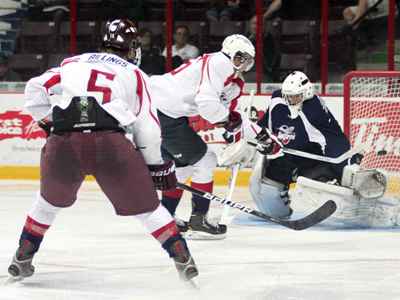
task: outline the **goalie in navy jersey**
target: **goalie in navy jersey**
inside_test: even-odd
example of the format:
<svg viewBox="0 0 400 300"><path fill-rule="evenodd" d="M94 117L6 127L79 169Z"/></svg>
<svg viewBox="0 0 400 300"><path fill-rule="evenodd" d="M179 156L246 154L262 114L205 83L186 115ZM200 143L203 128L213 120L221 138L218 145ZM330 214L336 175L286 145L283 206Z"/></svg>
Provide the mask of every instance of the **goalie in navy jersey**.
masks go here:
<svg viewBox="0 0 400 300"><path fill-rule="evenodd" d="M254 169L250 182L250 191L255 202L260 210L272 216L279 217L289 217L292 212L287 195L288 187L299 176L325 182L332 181L341 181L343 169L348 162L346 161L340 164L332 164L282 153L280 146L329 157L337 157L350 149L350 144L336 120L323 101L313 91L313 86L305 74L299 71L294 71L286 77L282 85L282 89L273 92L270 104L264 116L258 123L263 129L256 137L259 141L266 140L271 133L277 137L278 141L274 142L274 146L269 148L267 156L260 156Z"/></svg>

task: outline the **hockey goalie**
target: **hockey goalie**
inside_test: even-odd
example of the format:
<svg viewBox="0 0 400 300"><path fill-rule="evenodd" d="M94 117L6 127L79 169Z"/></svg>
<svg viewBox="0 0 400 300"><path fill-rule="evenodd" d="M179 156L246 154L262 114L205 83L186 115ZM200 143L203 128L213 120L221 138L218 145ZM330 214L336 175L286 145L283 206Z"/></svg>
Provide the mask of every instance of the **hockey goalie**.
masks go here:
<svg viewBox="0 0 400 300"><path fill-rule="evenodd" d="M321 99L313 93L312 85L304 73L296 71L288 75L282 85L282 89L275 91L272 95L271 102L263 118L254 127L258 132L256 136L257 157L250 181L250 193L258 209L268 215L279 218L290 218L294 210L301 209L307 207L316 207L328 200L334 200L338 207L334 215L325 222L333 222L334 225L354 227L369 227L377 224L386 225L394 225L392 220L383 213L379 215L379 211L388 208L390 204L383 202L382 197L386 189L386 176L383 171L370 169L366 170L361 169L359 165L362 155L349 155L348 159L332 163L323 160L328 157L339 157L351 152L350 143L332 114ZM296 149L302 156L285 153L285 149ZM236 150L235 159L241 156L237 153L249 153L243 143L242 151ZM224 154L225 158L229 156L229 146ZM295 182L295 187L288 190Z"/></svg>

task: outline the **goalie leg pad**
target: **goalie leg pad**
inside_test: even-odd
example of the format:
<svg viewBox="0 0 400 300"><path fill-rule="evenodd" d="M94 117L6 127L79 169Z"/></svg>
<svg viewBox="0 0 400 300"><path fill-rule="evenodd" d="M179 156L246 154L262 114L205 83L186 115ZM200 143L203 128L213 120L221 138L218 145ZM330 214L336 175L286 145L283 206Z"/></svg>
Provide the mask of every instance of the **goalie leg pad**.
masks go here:
<svg viewBox="0 0 400 300"><path fill-rule="evenodd" d="M335 201L337 205L337 209L333 216L328 221L329 225L352 228L357 227L387 227L394 226L397 222L394 217L398 215L397 206L393 206L380 202L379 199L370 199L362 198L358 193L347 187L329 184L313 180L303 177L299 177L294 190L291 194L291 200L304 203L310 206L317 206L328 199Z"/></svg>
<svg viewBox="0 0 400 300"><path fill-rule="evenodd" d="M278 218L282 218L287 217L291 215L292 211L285 198L283 198L281 193L284 189L284 185L274 181L270 180L266 180L260 181L253 175L250 180L250 192L255 203L259 210L264 213L271 216Z"/></svg>

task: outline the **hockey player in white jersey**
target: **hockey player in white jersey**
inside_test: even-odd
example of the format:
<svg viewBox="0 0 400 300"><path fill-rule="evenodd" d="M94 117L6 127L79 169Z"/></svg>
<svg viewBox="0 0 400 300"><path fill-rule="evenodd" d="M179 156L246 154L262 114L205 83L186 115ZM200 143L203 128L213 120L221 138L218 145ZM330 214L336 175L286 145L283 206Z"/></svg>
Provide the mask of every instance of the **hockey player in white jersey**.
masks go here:
<svg viewBox="0 0 400 300"><path fill-rule="evenodd" d="M304 73L295 70L285 78L281 89L273 92L270 104L263 118L257 124L264 128L266 136L276 135L276 139L265 154L271 154L272 148L275 155L259 155L250 180L250 191L253 199L260 210L268 215L281 218L289 217L292 212L289 199L288 190L289 183L297 182L295 190L290 196L290 201L315 201L313 205L318 206L328 199L335 200L339 208L334 216L343 214L350 218L350 211L356 212L361 199L376 199L382 195L386 187L385 175L376 170L360 170L359 165L361 155L355 155L342 163L334 164L287 154L283 155L281 148L283 146L313 154L330 157L337 157L350 150L350 143L332 114L321 99L314 94L312 84ZM258 139L265 140L259 133Z"/></svg>
<svg viewBox="0 0 400 300"><path fill-rule="evenodd" d="M254 63L255 48L245 36L235 34L224 38L221 51L213 53L205 54L193 60L164 75L151 77L151 88L157 108L161 126L162 138L162 151L165 159L174 159L177 169L177 179L182 182L191 176L191 185L195 188L208 192L212 192L213 186L213 171L217 163L216 154L210 150L200 136L189 126L188 117L199 115L211 123L224 128L234 134L239 133L242 122L241 115L234 110L235 103L241 94L244 83L242 73L250 70ZM189 230L215 239L224 237L226 232L226 226L211 224L206 217L209 209L210 201L197 196L192 195L192 212L189 222ZM183 192L180 188L168 191L164 191L162 197L162 203L173 216Z"/></svg>
<svg viewBox="0 0 400 300"><path fill-rule="evenodd" d="M196 266L172 216L160 203L154 186L159 189L169 189L175 187L176 181L173 163L164 161L161 156L160 147L160 130L156 113L152 106L152 99L148 89L148 77L136 66L128 61L137 62L141 59L136 24L128 20L120 19L107 23L103 43L103 52L82 54L64 60L59 68L52 69L43 74L28 81L25 91L26 108L48 133L47 141L41 152L41 182L40 189L28 215L19 242L19 246L7 271L14 278L19 279L33 275L34 271L32 260L39 248L45 234L62 208L71 206L75 202L78 190L87 174L93 175L101 188L111 202L117 214L124 216L135 216L162 246L174 261L180 276L183 280L189 280L198 274ZM127 127L133 134L135 145L125 137Z"/></svg>

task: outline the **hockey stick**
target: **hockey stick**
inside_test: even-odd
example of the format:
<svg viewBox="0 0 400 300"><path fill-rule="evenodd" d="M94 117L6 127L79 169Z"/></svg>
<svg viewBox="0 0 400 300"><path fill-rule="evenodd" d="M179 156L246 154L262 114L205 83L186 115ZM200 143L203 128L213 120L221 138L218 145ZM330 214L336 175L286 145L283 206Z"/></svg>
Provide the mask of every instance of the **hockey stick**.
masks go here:
<svg viewBox="0 0 400 300"><path fill-rule="evenodd" d="M240 170L240 163L235 163L231 168L231 174L229 182L229 187L227 195L225 199L228 201L230 201L232 197L234 190L239 170ZM221 215L220 222L218 223L222 224L227 225L231 222L232 217L228 219L228 217L230 210L230 206L225 206ZM254 100L255 91L253 88L250 92L246 110L247 112L247 116L250 121L251 118L251 110Z"/></svg>
<svg viewBox="0 0 400 300"><path fill-rule="evenodd" d="M229 189L227 195L225 199L228 201L231 201L234 190L236 183L237 178L240 168L240 163L237 163L232 166L231 170L231 174L229 184ZM230 223L231 219L232 218L228 218L228 217L230 210L230 206L225 206L221 215L221 217L219 223L220 224L228 225Z"/></svg>
<svg viewBox="0 0 400 300"><path fill-rule="evenodd" d="M261 212L245 206L245 205L222 198L207 192L202 191L189 186L178 182L177 185L178 188L188 191L203 198L219 202L220 203L240 210L244 212L260 218L273 223L281 225L294 230L303 230L308 228L324 220L330 216L335 212L337 207L335 201L329 200L317 209L310 214L300 219L294 220L285 220L273 217L265 214Z"/></svg>
<svg viewBox="0 0 400 300"><path fill-rule="evenodd" d="M306 152L289 148L283 147L282 150L285 153L292 155L301 157L320 161L334 164L338 164L341 163L346 160L349 159L356 154L362 152L364 148L363 144L359 144L346 152L339 156L334 158L332 157L323 156ZM252 146L258 147L262 147L262 146L259 142L255 141L247 141L248 144Z"/></svg>

